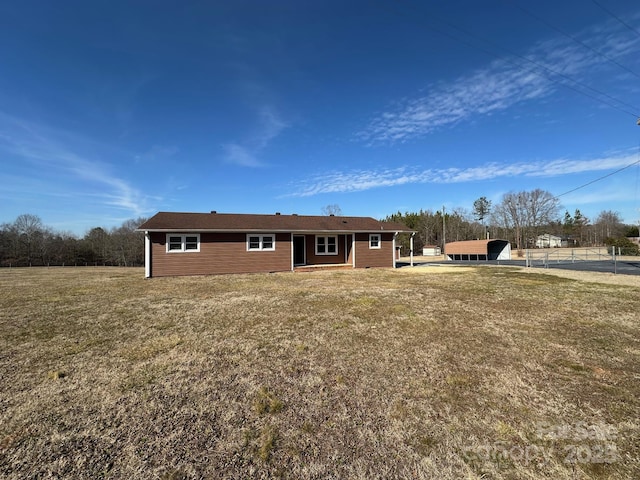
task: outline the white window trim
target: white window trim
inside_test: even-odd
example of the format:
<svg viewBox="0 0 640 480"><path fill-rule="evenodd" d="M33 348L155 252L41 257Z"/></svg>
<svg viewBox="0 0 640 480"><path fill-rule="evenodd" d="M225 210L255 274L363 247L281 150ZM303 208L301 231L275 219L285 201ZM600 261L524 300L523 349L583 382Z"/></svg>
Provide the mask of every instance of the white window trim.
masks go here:
<svg viewBox="0 0 640 480"><path fill-rule="evenodd" d="M276 247L276 238L275 234L262 233L264 234L246 234L246 251L275 251ZM259 237L259 248L250 248L250 237ZM264 237L272 237L272 248L264 248L263 243L264 245Z"/></svg>
<svg viewBox="0 0 640 480"><path fill-rule="evenodd" d="M382 241L381 234L369 234L369 248L372 249L380 249ZM372 243L373 237L377 237L378 241L378 245L377 246L373 246Z"/></svg>
<svg viewBox="0 0 640 480"><path fill-rule="evenodd" d="M200 245L201 245L199 233L166 233L166 253L196 253L200 252ZM177 250L177 249L170 250L170 237L181 237L181 249ZM186 237L196 237L197 245L197 249L186 249Z"/></svg>
<svg viewBox="0 0 640 480"><path fill-rule="evenodd" d="M338 240L338 235L315 235L315 255L322 256L326 255L329 256L337 256L339 251ZM325 249L328 245L328 238L335 238L335 246L336 252L322 252L324 253L318 251L318 238L325 238Z"/></svg>

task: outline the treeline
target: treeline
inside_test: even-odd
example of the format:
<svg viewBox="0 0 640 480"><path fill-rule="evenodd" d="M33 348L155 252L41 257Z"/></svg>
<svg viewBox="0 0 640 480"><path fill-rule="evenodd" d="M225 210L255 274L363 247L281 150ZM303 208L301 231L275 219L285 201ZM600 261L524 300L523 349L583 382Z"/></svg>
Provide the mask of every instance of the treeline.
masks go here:
<svg viewBox="0 0 640 480"><path fill-rule="evenodd" d="M551 234L562 238L569 247L615 245L623 255L639 255L638 246L627 237L639 237L638 226L623 224L618 213L608 210L602 211L593 221L577 210L560 215L561 208L556 197L544 190L536 190L505 194L496 205L482 196L467 209L460 207L450 210L421 210L417 212L400 212L387 216L384 220L400 222L417 232L414 238L414 253L421 253L424 246L441 246L446 242L488 238L508 239L516 250L536 247L537 237L542 234ZM37 215L22 214L14 222L0 224L0 267L19 266L77 265L144 266L144 234L134 230L147 219L143 218L127 220L121 226L108 229L97 227L91 229L81 238L67 232L59 232L45 225ZM408 235L403 235L397 240L403 252L408 254L410 242Z"/></svg>
<svg viewBox="0 0 640 480"><path fill-rule="evenodd" d="M14 222L0 225L0 266L70 266L74 265L139 266L144 265L144 235L140 232L135 232L136 228L146 220L143 218L127 220L121 226L108 229L97 227L91 229L84 237L80 238L68 232L59 232L45 225L37 215L24 214L17 217Z"/></svg>
<svg viewBox="0 0 640 480"><path fill-rule="evenodd" d="M580 247L615 245L625 255L639 255L638 246L627 237L638 237L638 226L623 224L617 211L603 210L593 221L577 210L572 214L567 211L560 215L561 207L557 198L547 191L537 189L531 191L511 192L504 195L499 203L495 205L485 197L480 197L467 209L460 207L450 210L421 210L417 212L400 212L387 216L384 220L401 222L417 232L414 237L414 253L421 253L424 246L441 246L446 242L491 238L509 239L516 251L535 247L538 235L549 234L561 237L567 246ZM397 239L404 253L409 253L410 238L405 235Z"/></svg>

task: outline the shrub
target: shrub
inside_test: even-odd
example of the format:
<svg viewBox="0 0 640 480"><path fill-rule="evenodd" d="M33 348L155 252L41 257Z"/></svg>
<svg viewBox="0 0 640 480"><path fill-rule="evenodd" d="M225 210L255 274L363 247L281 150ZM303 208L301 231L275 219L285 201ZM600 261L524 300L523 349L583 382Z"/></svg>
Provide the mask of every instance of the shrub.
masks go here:
<svg viewBox="0 0 640 480"><path fill-rule="evenodd" d="M615 238L606 238L604 243L608 246L612 246L616 247L616 253L623 255L631 256L635 256L640 255L640 250L637 244L633 243L632 241L625 237L619 237Z"/></svg>

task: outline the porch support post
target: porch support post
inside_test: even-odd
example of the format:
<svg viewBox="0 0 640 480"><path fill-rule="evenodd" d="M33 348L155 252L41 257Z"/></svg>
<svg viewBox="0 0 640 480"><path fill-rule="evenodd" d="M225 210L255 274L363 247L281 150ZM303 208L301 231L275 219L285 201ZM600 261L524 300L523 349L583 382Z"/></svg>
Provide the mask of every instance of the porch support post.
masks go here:
<svg viewBox="0 0 640 480"><path fill-rule="evenodd" d="M396 240L398 233L399 232L395 232L393 236L392 247L393 260L393 264L392 264L394 269L397 268L397 255L396 244Z"/></svg>
<svg viewBox="0 0 640 480"><path fill-rule="evenodd" d="M352 237L352 264L353 268L356 268L356 232L353 232Z"/></svg>
<svg viewBox="0 0 640 480"><path fill-rule="evenodd" d="M151 278L152 274L151 261L151 242L150 235L149 231L145 231L145 278Z"/></svg>
<svg viewBox="0 0 640 480"><path fill-rule="evenodd" d="M414 237L416 233L417 232L413 232L411 235L410 240L410 264L413 268L414 264L413 260L414 242Z"/></svg>

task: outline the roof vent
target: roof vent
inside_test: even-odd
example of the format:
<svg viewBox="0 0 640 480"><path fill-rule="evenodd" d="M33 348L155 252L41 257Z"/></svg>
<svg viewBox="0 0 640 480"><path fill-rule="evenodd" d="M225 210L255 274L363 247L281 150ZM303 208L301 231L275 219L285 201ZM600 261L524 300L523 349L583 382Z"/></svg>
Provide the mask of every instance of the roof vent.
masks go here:
<svg viewBox="0 0 640 480"><path fill-rule="evenodd" d="M213 210L212 209L211 214L217 214L217 211Z"/></svg>
<svg viewBox="0 0 640 480"><path fill-rule="evenodd" d="M328 216L334 217L335 215L333 213Z"/></svg>
<svg viewBox="0 0 640 480"><path fill-rule="evenodd" d="M293 213L290 215L294 216L298 216L298 214L297 213Z"/></svg>
<svg viewBox="0 0 640 480"><path fill-rule="evenodd" d="M281 215L281 213L280 212L276 212L275 215Z"/></svg>

